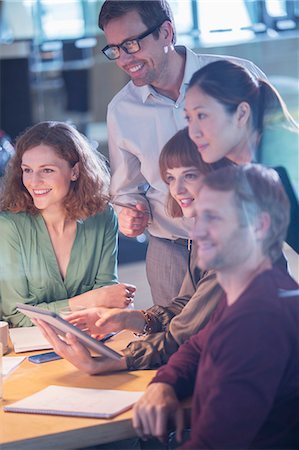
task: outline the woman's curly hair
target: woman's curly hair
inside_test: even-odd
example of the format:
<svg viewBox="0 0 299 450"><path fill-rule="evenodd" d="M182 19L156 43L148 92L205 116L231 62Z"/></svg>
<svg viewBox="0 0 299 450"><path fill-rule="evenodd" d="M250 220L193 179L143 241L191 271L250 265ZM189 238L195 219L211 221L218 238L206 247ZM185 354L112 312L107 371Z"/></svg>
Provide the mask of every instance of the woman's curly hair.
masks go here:
<svg viewBox="0 0 299 450"><path fill-rule="evenodd" d="M24 153L28 150L40 145L52 147L59 157L68 162L71 168L78 163L79 173L78 179L71 182L70 189L64 200L64 206L68 218L74 220L84 219L104 210L109 200L109 190L110 176L105 159L102 155L93 150L86 138L72 126L63 122L45 121L37 124L28 129L18 137L15 147L15 154L7 168L0 203L1 211L24 212L37 215L39 211L35 206L31 196L23 184L21 164Z"/></svg>

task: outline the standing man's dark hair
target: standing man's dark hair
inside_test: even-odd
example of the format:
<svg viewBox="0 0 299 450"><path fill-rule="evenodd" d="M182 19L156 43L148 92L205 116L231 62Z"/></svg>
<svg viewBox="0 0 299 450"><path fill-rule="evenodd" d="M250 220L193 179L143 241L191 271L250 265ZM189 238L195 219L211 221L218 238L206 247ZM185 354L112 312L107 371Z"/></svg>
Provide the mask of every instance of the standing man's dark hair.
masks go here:
<svg viewBox="0 0 299 450"><path fill-rule="evenodd" d="M172 12L170 8L169 3L165 0L153 0L139 1L131 0L133 1L121 0L106 0L103 5L98 18L98 27L104 31L105 26L110 20L121 17L131 11L137 11L145 25L150 28L166 20L171 22L173 30L173 45L176 41L175 25ZM160 31L153 32L153 36L157 38Z"/></svg>

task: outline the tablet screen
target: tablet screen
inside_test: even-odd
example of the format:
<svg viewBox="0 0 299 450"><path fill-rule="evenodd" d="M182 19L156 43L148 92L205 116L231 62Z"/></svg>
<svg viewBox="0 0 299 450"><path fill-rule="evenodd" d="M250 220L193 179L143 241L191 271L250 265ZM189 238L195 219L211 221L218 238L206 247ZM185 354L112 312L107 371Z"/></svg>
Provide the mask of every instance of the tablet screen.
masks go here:
<svg viewBox="0 0 299 450"><path fill-rule="evenodd" d="M43 320L49 324L54 330L58 335L63 336L67 333L71 333L78 338L79 341L98 354L102 354L115 360L119 360L122 356L121 354L108 347L103 343L93 338L89 335L62 318L54 312L50 311L34 306L18 303L16 305L18 310L22 313L30 318Z"/></svg>

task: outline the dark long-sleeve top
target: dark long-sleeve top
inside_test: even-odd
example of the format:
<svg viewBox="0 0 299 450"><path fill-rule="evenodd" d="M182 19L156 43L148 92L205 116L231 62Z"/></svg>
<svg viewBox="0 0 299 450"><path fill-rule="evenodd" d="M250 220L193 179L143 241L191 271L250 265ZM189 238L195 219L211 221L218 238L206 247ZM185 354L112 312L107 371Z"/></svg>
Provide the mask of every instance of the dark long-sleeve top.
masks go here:
<svg viewBox="0 0 299 450"><path fill-rule="evenodd" d="M214 312L207 326L185 343L180 348L158 372L153 381L171 384L181 400L193 393L192 406L192 425L190 439L183 445L183 449L257 449L298 448L299 436L299 286L288 274L274 268L257 276L236 302L228 306L224 295Z"/></svg>
<svg viewBox="0 0 299 450"><path fill-rule="evenodd" d="M164 307L156 305L148 309L147 312L153 319L151 324L152 332L141 340L139 339L132 342L123 351L128 369L135 370L155 369L167 363L171 355L176 352L181 344L205 327L223 294L223 291L217 280L215 272L211 271L204 273L201 272L197 265L197 249L196 242L193 242L188 268L179 295L173 299L171 303L168 307ZM286 261L283 255L275 265L282 270L286 271Z"/></svg>
<svg viewBox="0 0 299 450"><path fill-rule="evenodd" d="M151 369L159 367L167 362L170 356L178 349L180 344L204 327L208 321L223 293L222 289L218 283L214 272L209 272L204 274L197 268L196 246L193 245L187 272L179 294L168 307L154 306L148 309L147 313L151 315L152 319L152 333L141 340L139 339L130 343L123 351L125 356L128 369L133 370Z"/></svg>

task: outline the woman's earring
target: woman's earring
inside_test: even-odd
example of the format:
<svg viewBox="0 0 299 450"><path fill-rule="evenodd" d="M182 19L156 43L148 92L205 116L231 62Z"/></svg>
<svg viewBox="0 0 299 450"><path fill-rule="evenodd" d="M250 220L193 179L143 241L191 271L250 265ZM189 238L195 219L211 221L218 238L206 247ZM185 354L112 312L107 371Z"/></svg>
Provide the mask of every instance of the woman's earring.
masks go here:
<svg viewBox="0 0 299 450"><path fill-rule="evenodd" d="M174 46L172 42L170 45L170 50L173 51L174 51Z"/></svg>
<svg viewBox="0 0 299 450"><path fill-rule="evenodd" d="M164 46L163 50L164 48L164 53L167 54L169 49L169 47L168 46Z"/></svg>

